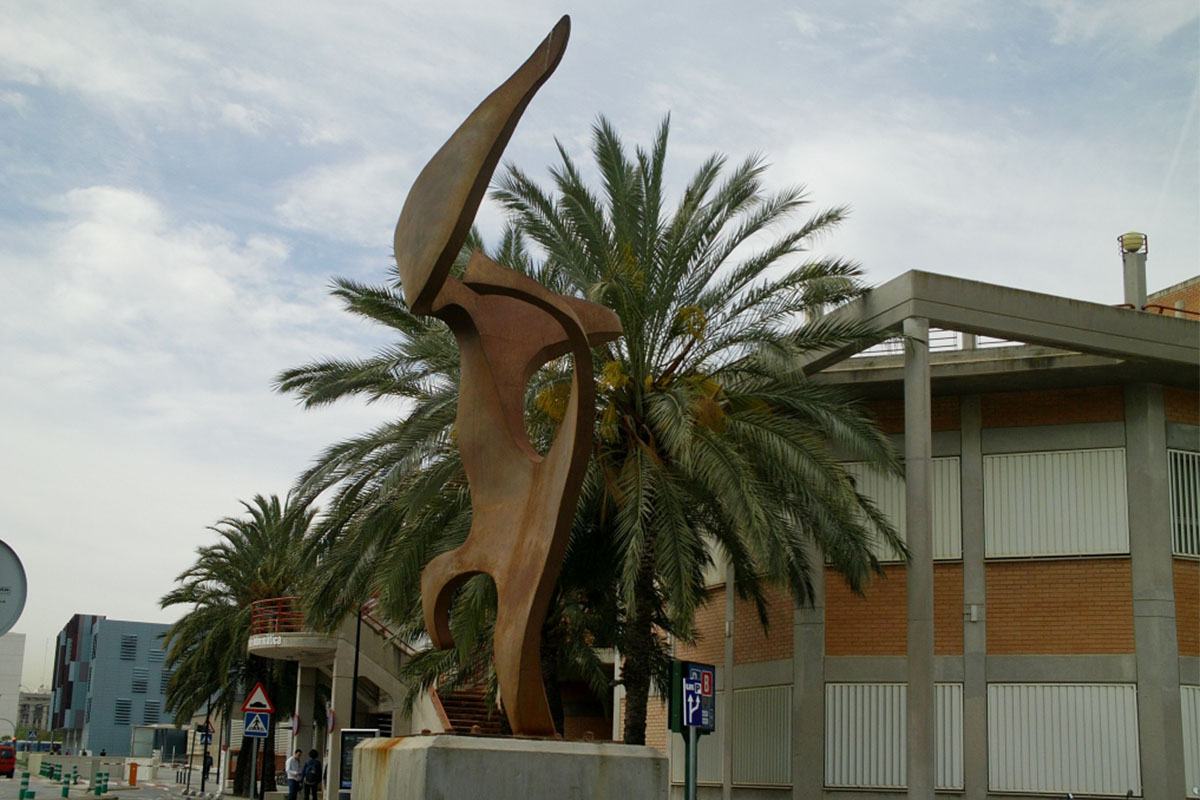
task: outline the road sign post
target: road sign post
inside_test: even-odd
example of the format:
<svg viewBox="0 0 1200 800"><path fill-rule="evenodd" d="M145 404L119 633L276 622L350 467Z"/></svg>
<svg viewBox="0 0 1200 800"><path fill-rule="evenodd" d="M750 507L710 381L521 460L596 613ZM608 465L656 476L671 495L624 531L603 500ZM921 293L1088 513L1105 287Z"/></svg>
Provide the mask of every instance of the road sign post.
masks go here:
<svg viewBox="0 0 1200 800"><path fill-rule="evenodd" d="M698 769L698 737L715 730L715 666L690 662L674 661L672 665L671 698L669 713L671 731L685 735L685 800L696 800Z"/></svg>
<svg viewBox="0 0 1200 800"><path fill-rule="evenodd" d="M274 712L274 708L262 684L258 683L247 697L242 707L245 716L243 732L245 736L258 740L267 738L270 728L270 715ZM263 796L256 791L258 776L258 766L257 761L258 749L257 740L253 749L252 764L252 781L251 786L252 796L257 797ZM265 784L261 790L265 793Z"/></svg>

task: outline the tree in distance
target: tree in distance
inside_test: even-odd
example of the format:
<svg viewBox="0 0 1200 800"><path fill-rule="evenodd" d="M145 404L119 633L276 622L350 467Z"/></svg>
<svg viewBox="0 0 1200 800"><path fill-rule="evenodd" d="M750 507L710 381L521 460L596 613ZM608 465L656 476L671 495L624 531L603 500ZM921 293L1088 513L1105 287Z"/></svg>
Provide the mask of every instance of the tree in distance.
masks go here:
<svg viewBox="0 0 1200 800"><path fill-rule="evenodd" d="M302 586L304 538L316 511L289 503L281 503L278 497L256 495L250 503L242 502L246 514L239 517L225 517L209 528L219 536L218 543L197 548L197 561L177 577L177 585L159 601L162 608L179 605L189 608L165 634L166 666L172 672L166 694L166 704L178 724L185 724L209 701L225 720L240 709L240 701L260 681L276 706L266 741L273 741L275 720L291 714L295 695L296 663L248 654L253 602L296 595ZM246 797L250 791L250 758L238 759L233 792ZM261 780L273 787L274 769L270 759L261 759ZM240 751L248 754L251 740L243 736Z"/></svg>
<svg viewBox="0 0 1200 800"><path fill-rule="evenodd" d="M557 594L544 627L543 671L551 680L565 668L586 676L603 693L608 679L594 648L614 644L623 658L626 742L644 744L647 701L652 682L667 690L671 637L695 641L694 610L706 600L704 573L718 560L729 565L738 595L754 603L765 628L768 586L781 587L799 604L812 601L811 571L826 561L858 592L880 567L875 554L883 546L906 552L892 525L857 488L840 462L853 459L881 472L901 474L897 454L866 413L835 387L814 383L803 373L803 357L827 348L878 342L881 332L856 323L831 321L820 312L864 294L861 269L846 260L801 255L846 217L842 207L813 211L802 186L768 193L763 186L764 161L756 155L730 167L720 154L705 160L673 203L663 184L669 125L665 119L649 148L630 151L603 117L594 125L591 153L599 185L594 189L562 145L548 191L510 164L491 192L508 214L509 225L493 257L559 293L583 297L614 309L623 323L624 337L594 350L598 386L594 446ZM421 639L419 574L431 558L462 543L470 526L470 494L454 442L459 354L442 322L409 314L395 285L374 288L339 279L334 290L351 312L390 327L397 341L368 359L319 361L281 373L275 385L311 408L352 395L396 401L396 418L361 436L328 447L297 483L303 498L331 490L332 503L309 539L323 566L313 583L312 614L329 624L371 595L411 642ZM450 617L457 650L414 659L426 672L477 676L486 669L493 598L489 580L476 578L460 590ZM571 372L566 359L548 365L531 378L527 394L527 427L532 445L543 453L566 409Z"/></svg>

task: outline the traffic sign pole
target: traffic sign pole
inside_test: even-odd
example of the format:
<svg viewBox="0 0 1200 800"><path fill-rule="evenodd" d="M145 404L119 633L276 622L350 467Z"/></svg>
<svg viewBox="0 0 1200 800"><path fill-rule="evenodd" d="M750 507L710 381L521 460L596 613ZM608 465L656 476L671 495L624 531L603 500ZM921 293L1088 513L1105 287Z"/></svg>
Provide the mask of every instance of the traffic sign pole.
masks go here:
<svg viewBox="0 0 1200 800"><path fill-rule="evenodd" d="M256 738L252 747L251 770L251 798L255 798L259 797L257 790L257 759L258 743Z"/></svg>
<svg viewBox="0 0 1200 800"><path fill-rule="evenodd" d="M686 800L697 800L698 751L697 726L688 726L687 746L685 756L686 779L685 788L685 794Z"/></svg>

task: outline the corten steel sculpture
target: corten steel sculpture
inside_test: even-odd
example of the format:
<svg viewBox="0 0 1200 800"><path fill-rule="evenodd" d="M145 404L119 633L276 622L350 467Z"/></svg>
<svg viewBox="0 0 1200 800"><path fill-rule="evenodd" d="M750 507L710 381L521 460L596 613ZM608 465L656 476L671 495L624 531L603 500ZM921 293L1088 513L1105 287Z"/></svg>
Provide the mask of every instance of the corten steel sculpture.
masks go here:
<svg viewBox="0 0 1200 800"><path fill-rule="evenodd" d="M495 582L498 598L494 651L501 696L514 734L551 737L555 732L541 674L540 632L561 566L592 441L594 390L590 347L619 337L622 328L614 312L590 301L559 295L475 250L461 282L449 275L503 150L528 102L557 66L568 40L569 18L564 16L530 58L474 110L420 173L405 202L395 231L395 255L406 300L413 312L436 316L450 325L461 351L461 380L456 434L470 487L473 525L463 546L432 559L421 576L425 622L435 648L453 647L448 610L454 590L473 575L488 574ZM543 457L530 445L524 422L524 400L527 380L546 362L568 353L573 357L574 376L567 412L551 447Z"/></svg>

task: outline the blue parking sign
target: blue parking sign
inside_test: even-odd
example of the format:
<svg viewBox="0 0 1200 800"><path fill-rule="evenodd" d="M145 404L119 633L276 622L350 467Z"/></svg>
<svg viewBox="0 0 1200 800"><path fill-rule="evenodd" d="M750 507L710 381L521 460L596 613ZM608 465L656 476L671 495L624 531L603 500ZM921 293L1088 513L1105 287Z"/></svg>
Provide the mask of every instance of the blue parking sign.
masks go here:
<svg viewBox="0 0 1200 800"><path fill-rule="evenodd" d="M689 663L685 665L682 690L683 711L683 724L688 727L694 727L706 731L712 731L715 727L715 668L708 665Z"/></svg>

